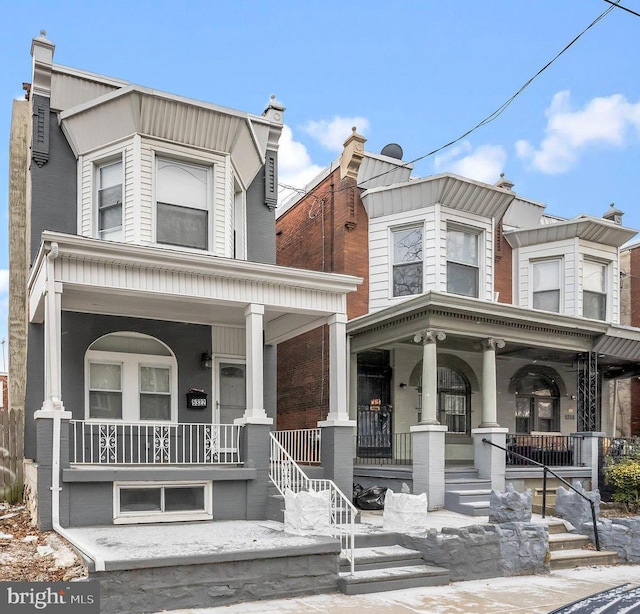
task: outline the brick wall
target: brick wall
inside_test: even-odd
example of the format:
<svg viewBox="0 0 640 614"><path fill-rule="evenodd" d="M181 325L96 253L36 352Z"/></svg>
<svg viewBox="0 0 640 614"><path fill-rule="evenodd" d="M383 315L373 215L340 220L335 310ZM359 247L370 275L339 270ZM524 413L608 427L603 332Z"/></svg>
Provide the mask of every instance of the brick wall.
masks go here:
<svg viewBox="0 0 640 614"><path fill-rule="evenodd" d="M339 169L336 170L276 221L276 252L277 264L292 267L354 275L365 279L356 291L347 296L347 314L350 319L368 312L368 219L353 178L340 180ZM328 328L325 326L278 345L278 399L277 426L279 430L316 427L318 421L325 419L329 411L329 361Z"/></svg>
<svg viewBox="0 0 640 614"><path fill-rule="evenodd" d="M501 303L513 304L512 285L512 249L504 237L502 226L500 222L496 230L495 268L494 287L494 291L499 293L498 301Z"/></svg>

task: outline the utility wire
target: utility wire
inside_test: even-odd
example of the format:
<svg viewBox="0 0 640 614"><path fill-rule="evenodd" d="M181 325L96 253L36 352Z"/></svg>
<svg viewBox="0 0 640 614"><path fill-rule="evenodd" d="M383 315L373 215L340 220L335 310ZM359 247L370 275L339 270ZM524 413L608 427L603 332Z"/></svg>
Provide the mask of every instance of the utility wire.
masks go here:
<svg viewBox="0 0 640 614"><path fill-rule="evenodd" d="M498 118L529 85L539 76L544 72L561 56L580 39L583 35L611 12L615 8L626 8L619 5L620 1L604 0L612 4L604 11L576 36L559 52L520 87L516 92L494 111L483 119L477 124L456 138L441 146L432 150L427 153L401 165L373 176L363 181L360 185L378 178L402 168L406 168L415 163L431 156L453 145L462 140L477 130ZM302 195L308 193L303 189L297 189L287 185L288 189L293 189ZM334 189L334 193L351 188L348 187Z"/></svg>
<svg viewBox="0 0 640 614"><path fill-rule="evenodd" d="M603 1L607 2L617 8L619 8L632 14L636 16L640 17L640 13L639 13L619 4L620 0L618 0L618 2L614 2L611 0L605 0Z"/></svg>

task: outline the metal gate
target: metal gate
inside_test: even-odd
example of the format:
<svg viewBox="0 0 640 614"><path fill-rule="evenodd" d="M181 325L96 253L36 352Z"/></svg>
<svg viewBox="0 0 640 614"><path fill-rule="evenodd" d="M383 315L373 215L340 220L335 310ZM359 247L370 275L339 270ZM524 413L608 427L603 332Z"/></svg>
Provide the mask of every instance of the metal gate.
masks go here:
<svg viewBox="0 0 640 614"><path fill-rule="evenodd" d="M357 456L363 458L390 458L392 454L392 420L391 407L387 405L358 405L357 435Z"/></svg>

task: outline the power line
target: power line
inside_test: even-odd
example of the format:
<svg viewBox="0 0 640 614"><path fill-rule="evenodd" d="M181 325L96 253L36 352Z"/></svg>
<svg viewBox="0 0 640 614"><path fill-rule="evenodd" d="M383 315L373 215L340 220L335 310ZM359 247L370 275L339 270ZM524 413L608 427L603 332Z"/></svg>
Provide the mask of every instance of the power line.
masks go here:
<svg viewBox="0 0 640 614"><path fill-rule="evenodd" d="M626 8L619 5L620 1L604 0L612 4L604 11L576 36L559 52L530 78L509 98L505 102L474 126L456 138L441 146L432 150L427 153L401 165L368 178L361 183L365 183L381 177L402 168L406 168L415 163L431 156L453 145L462 140L477 130L498 118L529 85L539 76L544 72L561 56L572 46L589 30L610 13L615 8ZM303 195L307 194L306 190L293 188L292 186L285 186ZM345 187L335 189L334 192L338 192L349 188Z"/></svg>
<svg viewBox="0 0 640 614"><path fill-rule="evenodd" d="M617 8L619 8L632 14L636 16L640 17L640 13L634 11L618 3L622 0L618 0L616 3L611 0L605 0L603 1L607 2Z"/></svg>

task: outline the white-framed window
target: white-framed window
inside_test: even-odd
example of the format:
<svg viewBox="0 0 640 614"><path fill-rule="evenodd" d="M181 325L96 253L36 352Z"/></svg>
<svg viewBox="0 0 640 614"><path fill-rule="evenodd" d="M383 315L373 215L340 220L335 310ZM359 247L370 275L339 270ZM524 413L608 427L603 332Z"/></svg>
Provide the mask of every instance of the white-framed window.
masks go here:
<svg viewBox="0 0 640 614"><path fill-rule="evenodd" d="M177 362L169 348L155 338L137 333L122 333L109 334L95 341L85 354L86 408L86 419L99 421L154 422L175 422L177 418Z"/></svg>
<svg viewBox="0 0 640 614"><path fill-rule="evenodd" d="M599 320L606 320L607 314L607 264L592 260L585 259L583 265L583 317Z"/></svg>
<svg viewBox="0 0 640 614"><path fill-rule="evenodd" d="M212 520L212 485L210 481L196 482L114 482L114 524L154 522L172 522L194 520Z"/></svg>
<svg viewBox="0 0 640 614"><path fill-rule="evenodd" d="M423 292L423 226L406 228L392 229L391 233L393 246L392 280L394 297L419 294Z"/></svg>
<svg viewBox="0 0 640 614"><path fill-rule="evenodd" d="M480 262L479 251L481 233L476 230L450 225L447 229L446 247L447 259L447 292L460 295L474 297L479 297Z"/></svg>
<svg viewBox="0 0 640 614"><path fill-rule="evenodd" d="M558 258L545 260L535 261L531 262L531 288L532 302L531 306L536 309L559 313L561 302L561 292L562 260Z"/></svg>
<svg viewBox="0 0 640 614"><path fill-rule="evenodd" d="M156 160L155 195L156 205L156 243L207 250L210 243L210 201L211 167L158 156Z"/></svg>
<svg viewBox="0 0 640 614"><path fill-rule="evenodd" d="M96 165L95 169L96 183L96 201L97 205L96 218L96 230L98 238L102 239L118 241L122 240L123 234L123 161L119 159Z"/></svg>

